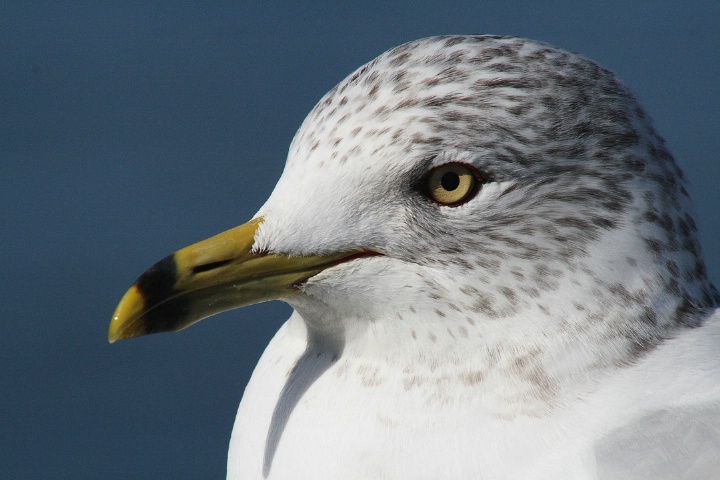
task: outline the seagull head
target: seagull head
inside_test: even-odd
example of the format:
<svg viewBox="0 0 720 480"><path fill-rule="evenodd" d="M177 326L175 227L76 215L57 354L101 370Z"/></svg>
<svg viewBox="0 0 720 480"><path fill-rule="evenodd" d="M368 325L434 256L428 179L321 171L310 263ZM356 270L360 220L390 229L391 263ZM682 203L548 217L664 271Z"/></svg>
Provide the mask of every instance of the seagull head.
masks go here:
<svg viewBox="0 0 720 480"><path fill-rule="evenodd" d="M284 172L268 200L250 222L174 253L145 272L124 296L110 324L109 341L184 328L204 318L226 310L273 299L289 302L305 321L309 335L339 339L343 345L387 354L394 349L409 349L434 362L474 355L496 363L506 360L520 370L530 357L548 366L570 355L581 366L627 362L682 326L695 325L718 296L706 277L684 177L639 104L612 73L581 57L532 40L490 36L452 36L423 39L394 48L357 70L322 98L303 123L291 144Z"/></svg>

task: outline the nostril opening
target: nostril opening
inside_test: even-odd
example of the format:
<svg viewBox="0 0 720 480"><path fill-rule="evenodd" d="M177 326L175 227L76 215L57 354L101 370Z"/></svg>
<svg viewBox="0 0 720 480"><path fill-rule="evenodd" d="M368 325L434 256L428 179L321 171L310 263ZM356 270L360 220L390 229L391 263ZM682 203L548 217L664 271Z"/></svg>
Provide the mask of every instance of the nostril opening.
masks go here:
<svg viewBox="0 0 720 480"><path fill-rule="evenodd" d="M231 259L218 261L196 266L192 268L193 274L197 274L201 273L221 267L231 262Z"/></svg>

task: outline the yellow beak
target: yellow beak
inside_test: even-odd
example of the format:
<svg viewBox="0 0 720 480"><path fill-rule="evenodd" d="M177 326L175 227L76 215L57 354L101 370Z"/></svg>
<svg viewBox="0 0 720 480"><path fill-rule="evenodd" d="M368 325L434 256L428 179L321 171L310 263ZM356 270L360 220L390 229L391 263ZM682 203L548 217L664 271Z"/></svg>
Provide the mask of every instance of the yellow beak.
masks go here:
<svg viewBox="0 0 720 480"><path fill-rule="evenodd" d="M144 273L126 293L120 302L111 320L108 336L109 342L160 332L181 330L202 319L227 310L288 296L297 291L297 285L327 268L358 254L354 252L325 256L289 257L284 255L252 253L255 232L262 221L261 217L208 239L182 249L160 261Z"/></svg>

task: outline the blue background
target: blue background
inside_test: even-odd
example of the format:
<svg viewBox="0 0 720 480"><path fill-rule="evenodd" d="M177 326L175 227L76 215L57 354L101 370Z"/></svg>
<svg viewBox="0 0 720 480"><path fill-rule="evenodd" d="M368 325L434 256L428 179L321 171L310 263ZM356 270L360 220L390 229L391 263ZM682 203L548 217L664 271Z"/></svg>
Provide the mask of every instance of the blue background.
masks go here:
<svg viewBox="0 0 720 480"><path fill-rule="evenodd" d="M226 313L180 333L158 335L108 346L106 335L109 319L120 297L140 273L161 257L179 248L246 221L260 207L280 175L291 138L308 111L323 94L353 70L394 45L425 36L454 33L511 34L539 39L586 55L618 73L642 101L690 179L709 269L714 279L720 279L720 224L718 179L720 175L720 2L635 1L572 2L425 2L344 5L302 2L260 3L71 2L4 2L0 9L0 327L0 469L4 478L224 478L227 446L237 405L253 368L272 335L291 310L279 301Z"/></svg>

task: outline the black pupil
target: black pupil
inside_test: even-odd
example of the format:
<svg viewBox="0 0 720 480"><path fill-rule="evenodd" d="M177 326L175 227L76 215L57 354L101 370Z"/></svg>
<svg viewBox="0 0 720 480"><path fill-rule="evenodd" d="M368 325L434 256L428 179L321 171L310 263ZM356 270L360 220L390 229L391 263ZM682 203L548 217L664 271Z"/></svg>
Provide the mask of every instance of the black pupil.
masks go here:
<svg viewBox="0 0 720 480"><path fill-rule="evenodd" d="M458 187L460 183L460 179L457 173L453 172L445 172L441 178L441 184L443 188L447 191L454 191Z"/></svg>

